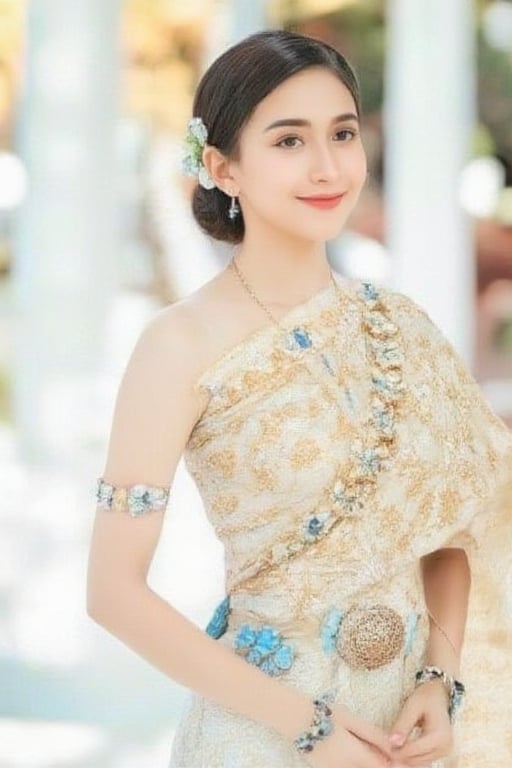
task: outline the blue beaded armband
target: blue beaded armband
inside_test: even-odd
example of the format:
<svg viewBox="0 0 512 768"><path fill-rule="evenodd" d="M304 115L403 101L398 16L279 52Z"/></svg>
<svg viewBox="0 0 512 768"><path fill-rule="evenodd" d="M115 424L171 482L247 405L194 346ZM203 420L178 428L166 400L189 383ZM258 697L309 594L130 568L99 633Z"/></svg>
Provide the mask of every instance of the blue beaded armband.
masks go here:
<svg viewBox="0 0 512 768"><path fill-rule="evenodd" d="M152 511L165 510L169 498L170 488L141 484L125 487L118 487L107 483L100 477L97 482L96 498L100 508L112 511L128 512L132 517L141 516Z"/></svg>
<svg viewBox="0 0 512 768"><path fill-rule="evenodd" d="M333 725L330 719L332 715L332 710L329 706L330 696L327 694L313 700L314 708L314 714L312 723L309 730L305 731L295 738L293 742L296 749L301 753L311 752L317 742L325 738L333 729Z"/></svg>

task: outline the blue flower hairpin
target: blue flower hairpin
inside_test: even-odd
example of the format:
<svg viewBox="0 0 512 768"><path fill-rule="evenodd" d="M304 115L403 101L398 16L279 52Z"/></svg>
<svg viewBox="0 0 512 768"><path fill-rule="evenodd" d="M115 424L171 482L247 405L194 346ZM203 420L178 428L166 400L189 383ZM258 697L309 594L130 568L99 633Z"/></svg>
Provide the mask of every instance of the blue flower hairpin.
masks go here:
<svg viewBox="0 0 512 768"><path fill-rule="evenodd" d="M206 189L213 189L216 185L208 173L203 163L202 158L203 150L207 142L208 134L207 128L200 117L192 117L188 122L186 138L186 150L182 162L182 169L185 174L191 176L196 176L200 185Z"/></svg>

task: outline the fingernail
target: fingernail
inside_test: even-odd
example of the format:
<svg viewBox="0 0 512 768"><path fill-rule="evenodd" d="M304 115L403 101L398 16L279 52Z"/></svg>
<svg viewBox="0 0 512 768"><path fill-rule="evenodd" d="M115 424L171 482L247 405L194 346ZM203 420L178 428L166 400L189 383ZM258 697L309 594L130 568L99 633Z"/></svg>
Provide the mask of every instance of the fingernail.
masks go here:
<svg viewBox="0 0 512 768"><path fill-rule="evenodd" d="M405 740L403 735L399 733L395 733L390 736L390 742L395 746L402 746Z"/></svg>

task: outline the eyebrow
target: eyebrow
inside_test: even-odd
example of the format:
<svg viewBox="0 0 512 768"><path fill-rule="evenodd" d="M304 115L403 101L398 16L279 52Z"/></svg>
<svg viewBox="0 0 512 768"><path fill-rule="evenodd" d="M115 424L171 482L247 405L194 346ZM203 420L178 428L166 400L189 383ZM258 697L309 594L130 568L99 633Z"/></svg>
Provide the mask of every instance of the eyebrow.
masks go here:
<svg viewBox="0 0 512 768"><path fill-rule="evenodd" d="M282 118L284 119L277 120L273 122L264 129L264 133L275 128L286 126L303 127L311 127L311 122L302 118ZM331 124L352 120L358 122L360 121L357 115L353 113L345 113L334 117L331 121Z"/></svg>

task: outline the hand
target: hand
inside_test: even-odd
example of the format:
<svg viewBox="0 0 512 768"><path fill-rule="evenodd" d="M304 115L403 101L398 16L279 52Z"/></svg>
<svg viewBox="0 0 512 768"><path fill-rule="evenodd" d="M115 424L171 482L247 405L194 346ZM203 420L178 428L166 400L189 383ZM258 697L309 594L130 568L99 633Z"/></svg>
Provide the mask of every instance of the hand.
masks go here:
<svg viewBox="0 0 512 768"><path fill-rule="evenodd" d="M449 755L453 747L453 732L448 713L448 696L443 683L439 680L433 680L419 685L407 700L391 732L390 743L393 748L393 768L404 768L426 766L430 768L432 761ZM415 738L407 739L415 727L421 727L421 735Z"/></svg>
<svg viewBox="0 0 512 768"><path fill-rule="evenodd" d="M313 768L388 768L391 764L391 749L388 735L381 729L357 717L341 704L332 706L332 717L333 729L324 740L315 743L313 751L304 755L309 765Z"/></svg>

